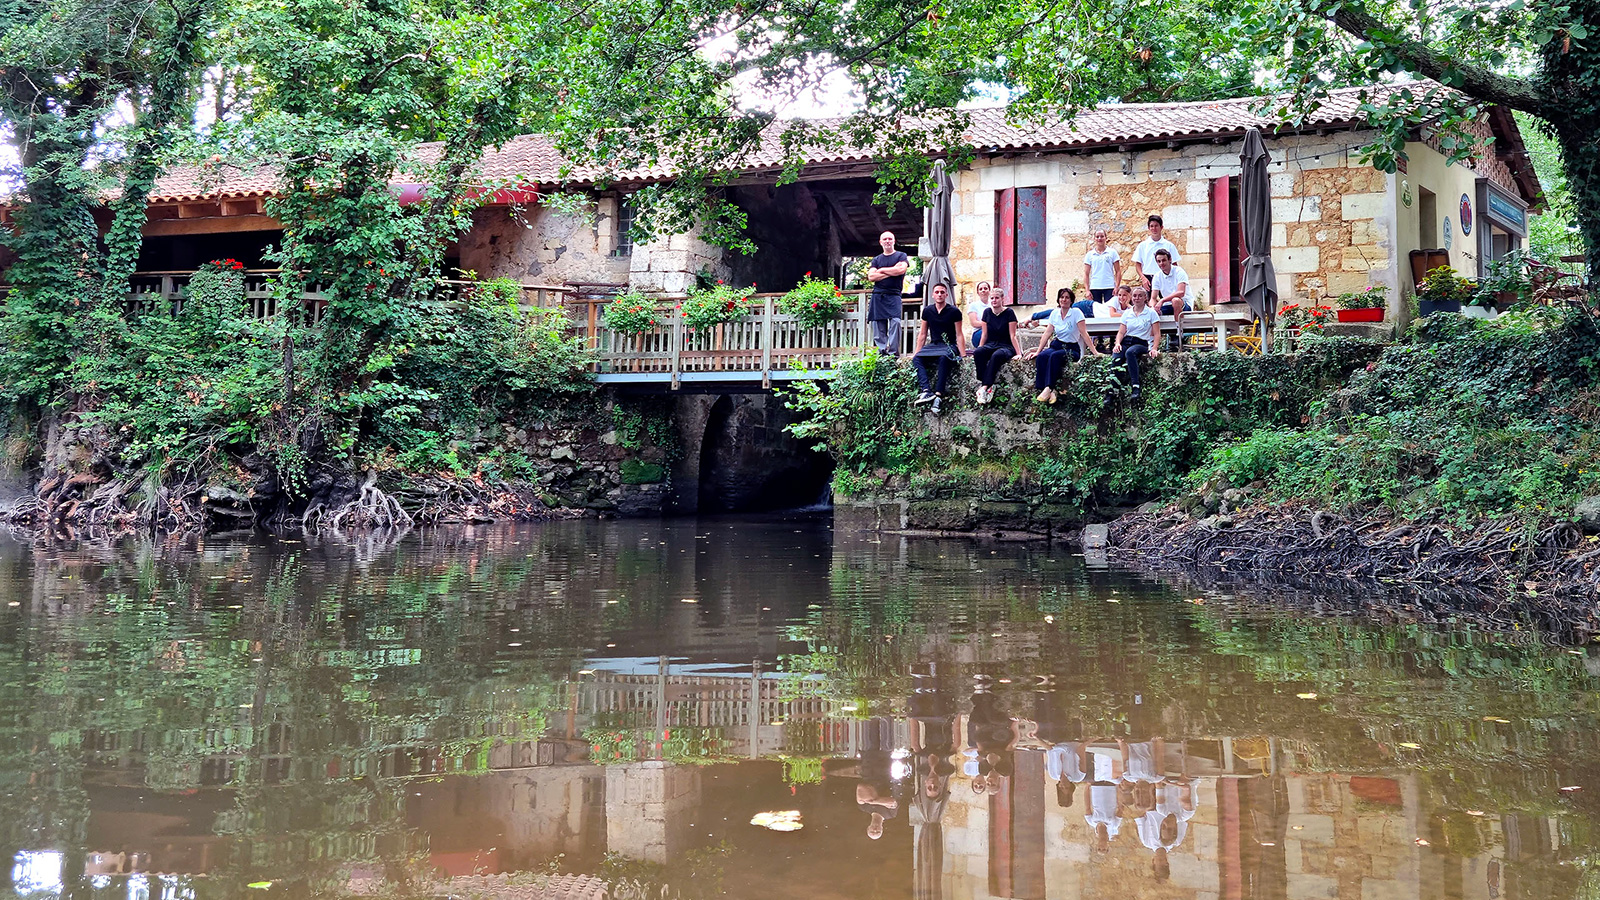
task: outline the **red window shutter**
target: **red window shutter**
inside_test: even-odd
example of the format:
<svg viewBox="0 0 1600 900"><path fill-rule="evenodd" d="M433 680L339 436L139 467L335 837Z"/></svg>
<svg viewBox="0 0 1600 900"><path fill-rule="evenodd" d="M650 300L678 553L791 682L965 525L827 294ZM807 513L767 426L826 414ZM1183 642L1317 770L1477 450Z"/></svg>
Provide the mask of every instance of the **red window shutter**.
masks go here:
<svg viewBox="0 0 1600 900"><path fill-rule="evenodd" d="M996 268L993 284L1006 292L1008 297L1015 299L1016 245L1016 189L1004 189L996 192L996 213L995 232L996 238L995 261Z"/></svg>
<svg viewBox="0 0 1600 900"><path fill-rule="evenodd" d="M1212 180L1210 195L1211 247L1211 303L1226 303L1232 298L1234 287L1232 283L1233 251L1231 244L1230 209L1230 189L1231 177L1225 176Z"/></svg>
<svg viewBox="0 0 1600 900"><path fill-rule="evenodd" d="M1016 282L1012 296L1017 304L1040 304L1046 302L1046 192L1044 188L1023 188L1016 191L1017 220L1016 233Z"/></svg>

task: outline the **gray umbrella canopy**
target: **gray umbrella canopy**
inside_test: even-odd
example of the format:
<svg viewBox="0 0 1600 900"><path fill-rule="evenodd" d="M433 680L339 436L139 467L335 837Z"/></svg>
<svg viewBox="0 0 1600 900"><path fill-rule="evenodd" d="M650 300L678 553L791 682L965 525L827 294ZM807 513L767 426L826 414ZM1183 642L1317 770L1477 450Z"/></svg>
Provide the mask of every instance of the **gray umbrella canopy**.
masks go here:
<svg viewBox="0 0 1600 900"><path fill-rule="evenodd" d="M1278 302L1277 278L1271 258L1271 220L1270 187L1268 169L1270 159L1259 129L1251 128L1245 135L1241 156L1242 173L1240 183L1241 227L1243 242L1249 254L1243 262L1241 294L1253 313L1262 321L1264 328L1271 329Z"/></svg>
<svg viewBox="0 0 1600 900"><path fill-rule="evenodd" d="M953 183L946 170L945 161L939 160L933 164L933 186L928 221L928 238L931 257L923 272L923 296L931 301L931 289L938 284L944 284L951 290L953 299L955 279L949 256L951 243Z"/></svg>

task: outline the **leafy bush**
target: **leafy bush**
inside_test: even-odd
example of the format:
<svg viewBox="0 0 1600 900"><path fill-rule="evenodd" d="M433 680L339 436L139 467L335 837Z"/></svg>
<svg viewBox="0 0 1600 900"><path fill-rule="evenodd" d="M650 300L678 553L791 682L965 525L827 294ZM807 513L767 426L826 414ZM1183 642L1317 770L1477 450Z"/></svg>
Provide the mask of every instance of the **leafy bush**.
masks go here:
<svg viewBox="0 0 1600 900"><path fill-rule="evenodd" d="M839 319L843 313L844 305L842 292L830 282L811 278L811 272L806 272L806 280L780 298L777 305L780 311L795 318L802 327L811 328Z"/></svg>
<svg viewBox="0 0 1600 900"><path fill-rule="evenodd" d="M743 318L754 310L754 304L751 298L754 288L737 288L729 286L719 281L714 287L693 290L684 301L681 310L686 326L695 330L704 330Z"/></svg>
<svg viewBox="0 0 1600 900"><path fill-rule="evenodd" d="M1600 328L1590 316L1559 309L1532 307L1486 321L1454 316L1428 317L1415 326L1409 343L1393 346L1330 397L1307 428L1260 430L1239 443L1217 451L1197 479L1221 473L1234 483L1263 482L1270 500L1304 499L1328 505L1377 505L1404 516L1438 509L1463 522L1511 514L1534 520L1569 517L1575 501L1600 492L1600 441L1593 430L1600 421L1600 362Z"/></svg>
<svg viewBox="0 0 1600 900"><path fill-rule="evenodd" d="M602 314L602 322L605 328L615 333L630 336L640 335L659 326L660 310L657 302L640 294L631 292L617 296L607 303Z"/></svg>
<svg viewBox="0 0 1600 900"><path fill-rule="evenodd" d="M1060 502L1123 502L1173 494L1184 486L1187 473L1206 462L1214 450L1259 428L1287 428L1301 425L1317 402L1355 370L1377 357L1381 345L1369 340L1319 336L1305 339L1301 352L1291 355L1247 356L1234 353L1189 353L1149 372L1142 405L1132 405L1110 358L1092 357L1068 368L1061 383L1061 403L1043 408L1018 394L1011 403L986 408L975 429L962 424L950 426L950 443L967 447L970 457L954 453L931 436L923 409L911 405L917 391L912 369L872 353L840 364L831 383L797 382L787 402L808 416L789 431L832 455L838 464L834 487L840 495L864 494L882 486L879 470L906 477L914 489L939 494L959 486L963 479L989 484L988 493L1038 495ZM1006 452L995 415L1037 421L1047 438L1041 447ZM971 378L964 367L957 380ZM952 393L964 395L959 382Z"/></svg>

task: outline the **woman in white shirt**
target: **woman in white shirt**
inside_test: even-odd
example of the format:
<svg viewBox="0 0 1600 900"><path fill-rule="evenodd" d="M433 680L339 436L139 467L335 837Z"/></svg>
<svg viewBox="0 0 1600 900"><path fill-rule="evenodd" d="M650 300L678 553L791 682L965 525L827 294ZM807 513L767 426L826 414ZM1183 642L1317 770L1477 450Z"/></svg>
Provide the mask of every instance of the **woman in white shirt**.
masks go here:
<svg viewBox="0 0 1600 900"><path fill-rule="evenodd" d="M976 299L969 303L965 310L967 323L973 330L967 345L969 356L978 345L983 325L982 318L984 312L988 306L988 301L992 288L990 283L986 281L979 281L975 289Z"/></svg>
<svg viewBox="0 0 1600 900"><path fill-rule="evenodd" d="M1090 298L1097 306L1096 317L1100 316L1097 305L1110 302L1115 288L1122 280L1122 265L1118 252L1107 245L1108 235L1105 229L1097 228L1093 233L1093 247L1084 258L1084 283L1089 290Z"/></svg>
<svg viewBox="0 0 1600 900"><path fill-rule="evenodd" d="M1132 397L1136 400L1141 397L1139 357L1146 354L1152 359L1157 358L1160 335L1160 317L1156 310L1148 305L1148 291L1141 286L1132 290L1132 308L1124 312L1120 318L1121 323L1113 346L1112 355L1117 362L1126 364L1132 389Z"/></svg>
<svg viewBox="0 0 1600 900"><path fill-rule="evenodd" d="M1024 352L1023 359L1035 358L1036 366L1035 389L1041 391L1035 400L1039 402L1053 404L1060 398L1052 386L1064 370L1068 360L1077 361L1085 349L1092 355L1100 355L1089 334L1082 311L1075 306L1076 296L1069 287L1058 293L1056 308L1051 309L1038 347Z"/></svg>

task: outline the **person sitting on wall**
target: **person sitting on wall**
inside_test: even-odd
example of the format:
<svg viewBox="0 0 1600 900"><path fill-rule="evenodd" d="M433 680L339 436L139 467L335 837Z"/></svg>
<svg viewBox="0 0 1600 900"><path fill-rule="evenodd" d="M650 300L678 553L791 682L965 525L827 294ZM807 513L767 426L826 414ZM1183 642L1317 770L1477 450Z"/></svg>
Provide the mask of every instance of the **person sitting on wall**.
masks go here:
<svg viewBox="0 0 1600 900"><path fill-rule="evenodd" d="M1016 355L1016 333L1018 325L1015 310L1006 307L1003 291L991 290L989 297L989 304L982 317L983 326L980 333L980 345L974 352L977 373L980 384L977 389L977 402L982 405L991 402L994 395L994 385L1003 366Z"/></svg>
<svg viewBox="0 0 1600 900"><path fill-rule="evenodd" d="M1165 250L1158 250L1155 255L1158 270L1151 279L1151 295L1160 315L1173 315L1175 322L1175 331L1179 347L1182 343L1182 321L1184 312L1193 309L1188 299L1188 285L1189 277L1185 270L1175 264L1172 255Z"/></svg>
<svg viewBox="0 0 1600 900"><path fill-rule="evenodd" d="M1126 365L1132 390L1132 398L1138 400L1141 395L1139 357L1147 354L1152 360L1157 356L1161 330L1160 318L1156 310L1148 305L1148 292L1142 287L1134 287L1132 293L1132 307L1120 317L1120 324L1111 354L1115 360Z"/></svg>
<svg viewBox="0 0 1600 900"><path fill-rule="evenodd" d="M921 392L914 402L919 405L930 403L933 414L941 413L949 377L966 348L962 314L948 301L950 289L943 283L931 287L932 302L921 310L921 323L913 357L913 364ZM930 379L929 368L935 368L937 374Z"/></svg>
<svg viewBox="0 0 1600 900"><path fill-rule="evenodd" d="M1037 402L1054 404L1059 398L1053 386L1065 368L1068 359L1076 363L1085 349L1092 355L1100 355L1088 331L1084 316L1070 287L1058 293L1057 306L1049 312L1046 328L1038 347L1025 352L1023 358L1036 360L1035 389L1040 391Z"/></svg>
<svg viewBox="0 0 1600 900"><path fill-rule="evenodd" d="M1149 236L1138 244L1133 255L1134 262L1144 286L1150 289L1150 281L1159 269L1156 258L1157 250L1167 250L1175 264L1182 260L1175 244L1164 237L1164 224L1161 215L1153 214L1146 219Z"/></svg>
<svg viewBox="0 0 1600 900"><path fill-rule="evenodd" d="M1121 282L1123 269L1118 252L1108 246L1108 234L1105 228L1095 228L1092 235L1093 245L1084 257L1084 283L1087 287L1091 303L1106 303L1111 300L1115 287Z"/></svg>
<svg viewBox="0 0 1600 900"><path fill-rule="evenodd" d="M989 297L992 291L992 285L986 281L979 281L975 288L976 298L968 304L965 311L966 317L966 324L972 329L967 352L972 353L980 343L982 324L982 317L988 306Z"/></svg>
<svg viewBox="0 0 1600 900"><path fill-rule="evenodd" d="M1073 307L1079 310L1086 319L1095 317L1094 305L1090 299L1086 297L1072 302ZM1055 313L1055 307L1046 307L1033 313L1030 318L1030 322L1039 322L1050 318ZM1056 302L1058 306L1063 298L1068 295L1076 296L1071 288L1063 288L1057 291Z"/></svg>
<svg viewBox="0 0 1600 900"><path fill-rule="evenodd" d="M867 317L872 327L873 343L881 353L897 356L900 351L900 335L903 304L902 294L905 275L909 268L909 259L906 253L895 250L895 234L886 230L880 235L879 242L883 252L871 261L866 277L872 284Z"/></svg>

